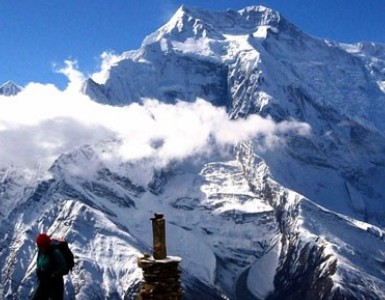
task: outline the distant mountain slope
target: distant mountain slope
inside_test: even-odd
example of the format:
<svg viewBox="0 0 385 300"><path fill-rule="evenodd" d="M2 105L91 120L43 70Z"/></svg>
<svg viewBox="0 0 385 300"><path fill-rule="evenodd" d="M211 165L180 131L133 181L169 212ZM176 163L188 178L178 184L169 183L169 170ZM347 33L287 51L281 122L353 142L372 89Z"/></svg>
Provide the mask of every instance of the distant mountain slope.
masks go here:
<svg viewBox="0 0 385 300"><path fill-rule="evenodd" d="M8 81L0 85L0 95L9 96L13 96L19 93L22 89L23 88L19 86L11 81Z"/></svg>

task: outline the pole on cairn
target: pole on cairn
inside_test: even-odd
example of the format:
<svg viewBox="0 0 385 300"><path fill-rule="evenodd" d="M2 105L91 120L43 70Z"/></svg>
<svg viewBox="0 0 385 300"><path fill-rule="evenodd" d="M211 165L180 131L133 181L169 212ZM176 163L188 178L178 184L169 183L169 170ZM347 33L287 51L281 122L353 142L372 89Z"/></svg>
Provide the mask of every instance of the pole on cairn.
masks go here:
<svg viewBox="0 0 385 300"><path fill-rule="evenodd" d="M146 253L141 257L138 258L138 265L143 271L143 281L141 282L140 289L137 300L181 300L183 293L181 289L179 263L183 260L179 257L173 256L167 256L166 243L166 237L165 220L163 214L155 213L153 219L151 217L153 234L153 255L147 254Z"/></svg>

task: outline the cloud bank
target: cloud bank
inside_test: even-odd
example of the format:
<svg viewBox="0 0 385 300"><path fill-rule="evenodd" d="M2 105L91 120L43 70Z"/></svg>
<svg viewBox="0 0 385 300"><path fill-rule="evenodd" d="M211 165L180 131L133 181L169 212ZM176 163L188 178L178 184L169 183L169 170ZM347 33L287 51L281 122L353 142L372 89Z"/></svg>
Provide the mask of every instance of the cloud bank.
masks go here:
<svg viewBox="0 0 385 300"><path fill-rule="evenodd" d="M59 155L71 151L84 145L95 145L103 141L118 141L115 148L109 153L105 155L105 159L113 159L121 161L132 161L145 158L154 159L166 164L170 160L182 160L192 155L207 154L215 147L223 147L253 138L264 140L263 147L273 147L279 144L283 135L293 131L297 134L306 134L310 128L305 124L294 122L275 123L270 119L265 119L255 115L243 120L230 121L225 110L200 99L193 103L179 102L174 105L161 103L153 99L144 99L143 104L133 104L123 107L116 107L97 103L78 91L83 78L82 74L74 69L75 64L68 62L62 71L69 79L68 88L64 91L58 90L55 86L31 83L18 95L11 97L0 96L0 169L13 165L31 168L42 165L48 168Z"/></svg>

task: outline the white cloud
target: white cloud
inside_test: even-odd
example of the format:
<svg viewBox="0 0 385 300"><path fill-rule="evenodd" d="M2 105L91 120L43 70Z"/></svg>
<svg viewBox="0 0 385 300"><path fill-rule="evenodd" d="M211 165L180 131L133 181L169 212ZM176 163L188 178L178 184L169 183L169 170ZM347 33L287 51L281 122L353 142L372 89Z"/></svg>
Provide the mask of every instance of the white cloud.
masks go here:
<svg viewBox="0 0 385 300"><path fill-rule="evenodd" d="M69 60L64 60L65 66L62 68L55 71L66 76L69 81L68 85L67 90L71 90L76 92L80 91L83 83L85 79L84 75L78 70L78 65L77 61Z"/></svg>
<svg viewBox="0 0 385 300"><path fill-rule="evenodd" d="M100 71L95 73L91 75L91 78L96 82L100 84L104 84L108 78L111 67L119 61L122 60L120 56L110 52L103 52L100 57L101 59L101 66Z"/></svg>
<svg viewBox="0 0 385 300"><path fill-rule="evenodd" d="M66 62L66 67L61 71L69 78L70 84L65 91L58 90L55 86L31 83L15 97L0 97L0 168L12 165L20 165L32 168L36 165L43 165L48 168L59 155L87 144L93 145L102 140L112 140L119 141L113 151L103 154L106 159L121 161L135 160L143 158L150 158L162 163L175 159L183 159L195 154L207 153L222 146L232 145L240 141L258 137L263 142L263 147L274 147L281 140L281 136L293 130L300 134L305 134L310 130L307 125L294 122L275 123L270 119L264 119L256 115L244 120L230 121L224 108L218 108L203 100L198 100L193 103L179 102L174 105L161 103L156 100L146 99L142 105L134 104L123 107L115 107L97 103L80 93L76 88L83 78L82 74L74 69L75 63Z"/></svg>

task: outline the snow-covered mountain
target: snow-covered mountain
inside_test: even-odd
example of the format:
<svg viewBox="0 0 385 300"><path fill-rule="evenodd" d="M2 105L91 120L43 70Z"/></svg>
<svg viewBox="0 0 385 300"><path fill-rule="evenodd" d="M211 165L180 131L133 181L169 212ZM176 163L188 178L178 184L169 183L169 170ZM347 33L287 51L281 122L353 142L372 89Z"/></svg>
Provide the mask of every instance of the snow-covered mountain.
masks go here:
<svg viewBox="0 0 385 300"><path fill-rule="evenodd" d="M61 155L49 169L49 174L26 174L22 167L10 166L0 171L0 197L2 205L0 235L0 293L4 299L26 299L31 292L34 282L34 238L42 229L56 236L65 236L76 254L77 263L74 271L66 280L66 296L78 299L134 299L141 275L135 260L144 251L151 252L151 233L149 219L156 212L164 212L167 222L168 253L182 257L182 281L186 299L385 299L385 196L383 184L385 177L385 46L377 44L347 45L308 36L276 12L259 5L238 11L212 12L182 6L168 23L146 38L139 50L123 53L111 68L105 83L89 79L84 84L84 92L96 101L111 105L122 106L152 98L171 104L180 101L194 102L198 97L226 108L230 119L241 119L257 114L283 124L293 119L311 125L311 135L284 133L279 147L261 147L262 137L235 145L231 151L210 152L181 161L175 160L162 168L149 158L110 165L104 158L120 144L118 140L104 141L94 145L83 145Z"/></svg>
<svg viewBox="0 0 385 300"><path fill-rule="evenodd" d="M18 86L18 85L11 81L8 81L0 85L0 95L9 96L13 96L19 93L22 89L22 87Z"/></svg>
<svg viewBox="0 0 385 300"><path fill-rule="evenodd" d="M246 117L251 114L269 115L276 121L295 119L311 124L313 135L309 138L291 138L289 147L277 156L263 158L270 159L269 166L283 184L319 203L339 212L363 219L374 219L376 223L384 220L385 204L382 186L381 181L385 174L382 166L384 162L385 90L385 60L383 55L384 45L368 44L346 45L310 37L288 22L279 13L261 6L247 8L238 12L231 10L221 13L181 7L168 23L145 39L141 49L122 54L120 60L110 70L109 77L104 84L98 84L89 78L84 87L84 91L100 102L116 105L138 102L143 98L155 98L169 103L177 100L194 101L198 96L215 104L226 106L232 118ZM314 176L301 179L297 168L310 168ZM330 190L335 191L333 196L343 200L336 202L330 199Z"/></svg>

